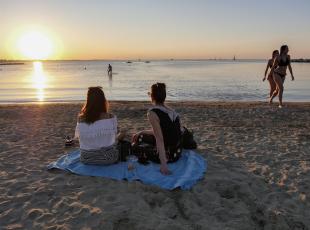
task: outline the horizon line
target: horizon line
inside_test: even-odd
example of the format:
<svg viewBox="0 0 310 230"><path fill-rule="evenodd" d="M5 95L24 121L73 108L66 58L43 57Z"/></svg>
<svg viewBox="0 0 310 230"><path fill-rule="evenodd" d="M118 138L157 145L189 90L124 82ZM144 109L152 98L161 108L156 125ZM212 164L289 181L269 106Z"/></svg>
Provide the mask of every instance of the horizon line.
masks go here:
<svg viewBox="0 0 310 230"><path fill-rule="evenodd" d="M236 60L234 61L243 60L265 60L269 58L239 58L241 59L235 58L237 59L229 58L148 58L150 59L145 58L141 58L123 59L106 59L96 58L92 58L90 59L0 59L0 63L2 61L6 62L4 61L12 62L10 61L21 62L25 62L44 61L132 61L136 62L155 61L195 61L214 60ZM302 59L308 59L306 58L299 58Z"/></svg>
<svg viewBox="0 0 310 230"><path fill-rule="evenodd" d="M112 62L123 61L137 62L158 61L250 61L259 60L264 61L262 60L267 60L270 58L239 58L241 59L235 58L237 59L229 58L153 58L147 59L141 58L127 59L108 59L94 58L92 59L0 59L0 63L3 62L22 62L49 61L114 61ZM310 60L310 58L294 58L291 60Z"/></svg>

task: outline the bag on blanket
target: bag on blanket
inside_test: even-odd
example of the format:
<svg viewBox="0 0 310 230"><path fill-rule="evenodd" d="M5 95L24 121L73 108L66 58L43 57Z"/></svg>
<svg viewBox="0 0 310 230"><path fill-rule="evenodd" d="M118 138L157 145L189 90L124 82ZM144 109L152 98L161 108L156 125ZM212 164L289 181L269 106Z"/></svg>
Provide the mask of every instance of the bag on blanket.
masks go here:
<svg viewBox="0 0 310 230"><path fill-rule="evenodd" d="M132 143L132 150L133 154L137 156L138 160L139 163L144 164L148 164L149 159L150 161L150 156L157 154L156 145L156 140L154 136L153 135L145 134L141 134L137 137L137 141Z"/></svg>
<svg viewBox="0 0 310 230"><path fill-rule="evenodd" d="M182 147L185 149L197 149L197 144L195 140L194 139L193 132L189 131L186 127L183 127L182 140Z"/></svg>
<svg viewBox="0 0 310 230"><path fill-rule="evenodd" d="M119 140L117 146L119 153L119 161L125 162L126 161L128 156L132 154L132 147L130 142L123 140Z"/></svg>

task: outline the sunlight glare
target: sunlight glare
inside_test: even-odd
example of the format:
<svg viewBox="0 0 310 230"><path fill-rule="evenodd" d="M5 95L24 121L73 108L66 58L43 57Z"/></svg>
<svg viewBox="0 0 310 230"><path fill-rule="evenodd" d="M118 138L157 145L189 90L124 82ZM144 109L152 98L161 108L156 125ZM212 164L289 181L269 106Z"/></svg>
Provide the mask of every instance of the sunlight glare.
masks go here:
<svg viewBox="0 0 310 230"><path fill-rule="evenodd" d="M22 55L27 58L35 60L44 59L48 58L51 54L53 50L53 45L50 39L45 35L39 32L35 31L31 31L21 36L18 42L18 47Z"/></svg>
<svg viewBox="0 0 310 230"><path fill-rule="evenodd" d="M33 66L34 70L32 78L33 86L36 90L37 88L37 97L38 101L44 101L45 95L44 90L46 86L46 76L43 70L42 63L43 62L33 62Z"/></svg>

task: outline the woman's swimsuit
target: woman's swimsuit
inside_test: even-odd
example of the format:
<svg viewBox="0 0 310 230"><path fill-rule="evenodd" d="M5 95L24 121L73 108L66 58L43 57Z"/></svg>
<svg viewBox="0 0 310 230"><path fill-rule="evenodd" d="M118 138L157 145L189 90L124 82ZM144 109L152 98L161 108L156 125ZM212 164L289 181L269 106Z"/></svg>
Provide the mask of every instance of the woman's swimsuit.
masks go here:
<svg viewBox="0 0 310 230"><path fill-rule="evenodd" d="M280 66L288 66L290 63L290 61L288 57L287 57L285 61L281 58L280 59L280 60L278 64Z"/></svg>
<svg viewBox="0 0 310 230"><path fill-rule="evenodd" d="M280 67L285 67L289 65L290 63L290 61L288 57L287 56L285 62L281 57L279 62L278 65ZM285 79L286 74L280 73L278 71L275 71L281 78L283 82Z"/></svg>

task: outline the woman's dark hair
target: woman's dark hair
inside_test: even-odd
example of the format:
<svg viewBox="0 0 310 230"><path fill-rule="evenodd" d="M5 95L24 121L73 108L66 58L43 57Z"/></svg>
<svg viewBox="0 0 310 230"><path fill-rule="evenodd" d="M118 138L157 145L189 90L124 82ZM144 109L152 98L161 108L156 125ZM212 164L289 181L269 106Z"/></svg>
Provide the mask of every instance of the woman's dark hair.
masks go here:
<svg viewBox="0 0 310 230"><path fill-rule="evenodd" d="M282 45L280 49L280 54L283 54L288 47L287 45Z"/></svg>
<svg viewBox="0 0 310 230"><path fill-rule="evenodd" d="M163 83L156 83L151 86L151 95L152 101L156 102L157 103L164 103L164 102L166 98L166 85Z"/></svg>
<svg viewBox="0 0 310 230"><path fill-rule="evenodd" d="M272 53L273 58L277 53L278 55L279 51L278 50L274 50Z"/></svg>
<svg viewBox="0 0 310 230"><path fill-rule="evenodd" d="M103 113L107 113L108 111L108 102L105 97L102 87L89 87L88 90L86 103L81 110L81 111L79 115L79 119L87 123L92 123L100 119L100 115Z"/></svg>

